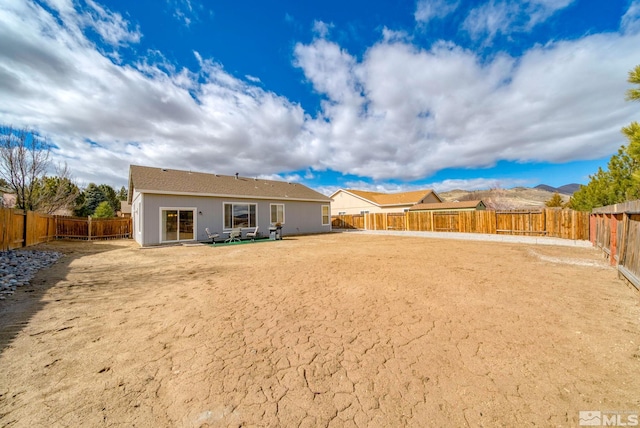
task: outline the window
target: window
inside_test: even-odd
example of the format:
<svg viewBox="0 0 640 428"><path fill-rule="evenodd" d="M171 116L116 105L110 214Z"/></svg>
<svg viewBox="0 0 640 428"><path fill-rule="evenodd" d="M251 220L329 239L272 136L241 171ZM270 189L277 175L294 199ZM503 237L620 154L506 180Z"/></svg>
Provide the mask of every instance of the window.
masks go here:
<svg viewBox="0 0 640 428"><path fill-rule="evenodd" d="M284 224L284 204L271 204L270 207L270 223L272 224L281 223L279 224Z"/></svg>
<svg viewBox="0 0 640 428"><path fill-rule="evenodd" d="M328 205L322 205L322 225L329 225L330 223L330 206Z"/></svg>
<svg viewBox="0 0 640 428"><path fill-rule="evenodd" d="M228 203L224 203L224 229L256 227L256 218L257 204Z"/></svg>
<svg viewBox="0 0 640 428"><path fill-rule="evenodd" d="M195 208L190 208L186 209L182 208L160 208L161 222L161 241L166 242L171 241L194 240L194 216Z"/></svg>

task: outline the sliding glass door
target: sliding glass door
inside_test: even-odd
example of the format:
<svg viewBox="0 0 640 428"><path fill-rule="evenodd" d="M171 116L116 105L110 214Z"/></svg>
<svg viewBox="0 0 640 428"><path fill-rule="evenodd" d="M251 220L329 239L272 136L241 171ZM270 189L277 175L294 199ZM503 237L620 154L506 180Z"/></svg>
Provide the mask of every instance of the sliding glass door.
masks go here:
<svg viewBox="0 0 640 428"><path fill-rule="evenodd" d="M194 221L196 208L161 208L161 225L160 229L161 239L162 242L193 240L195 239Z"/></svg>

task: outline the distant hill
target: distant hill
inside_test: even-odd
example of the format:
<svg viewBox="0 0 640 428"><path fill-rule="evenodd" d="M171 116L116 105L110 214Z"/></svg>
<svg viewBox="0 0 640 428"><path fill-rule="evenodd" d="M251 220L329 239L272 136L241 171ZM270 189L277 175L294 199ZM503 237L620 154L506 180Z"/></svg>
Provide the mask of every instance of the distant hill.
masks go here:
<svg viewBox="0 0 640 428"><path fill-rule="evenodd" d="M572 183L570 184L564 185L557 188L559 192L559 193L571 195L580 189L581 185L576 183Z"/></svg>
<svg viewBox="0 0 640 428"><path fill-rule="evenodd" d="M543 190L554 193L558 193L566 195L571 195L576 192L580 188L580 184L574 183L570 183L572 184L567 184L556 188L545 184L541 184L535 187L537 189Z"/></svg>
<svg viewBox="0 0 640 428"><path fill-rule="evenodd" d="M552 189L551 191L545 189L538 186L534 188L518 187L510 189L498 189L467 191L458 189L445 192L438 192L438 194L445 202L458 201L481 200L486 204L489 209L503 210L518 209L536 209L543 208L548 200L558 191L561 195L564 202L569 202L569 195L559 192L556 188L549 186L545 186Z"/></svg>

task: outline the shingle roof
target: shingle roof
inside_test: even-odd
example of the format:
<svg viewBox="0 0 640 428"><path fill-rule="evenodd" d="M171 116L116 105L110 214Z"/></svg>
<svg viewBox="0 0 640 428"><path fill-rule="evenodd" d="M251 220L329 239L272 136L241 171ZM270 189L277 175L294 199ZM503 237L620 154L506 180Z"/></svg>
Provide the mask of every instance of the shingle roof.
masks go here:
<svg viewBox="0 0 640 428"><path fill-rule="evenodd" d="M204 173L178 170L131 165L129 177L129 199L133 196L133 189L145 193L220 196L260 199L279 199L330 202L330 198L301 184L278 181Z"/></svg>
<svg viewBox="0 0 640 428"><path fill-rule="evenodd" d="M389 193L372 192L350 189L346 189L345 191L370 201L375 204L383 206L386 205L403 205L414 204L428 195L432 193L439 199L441 199L430 189L425 189L416 191L396 193L389 194Z"/></svg>
<svg viewBox="0 0 640 428"><path fill-rule="evenodd" d="M475 208L483 202L480 200L475 200L473 201L451 202L435 203L417 204L408 209L411 211L430 210L447 210L464 209Z"/></svg>

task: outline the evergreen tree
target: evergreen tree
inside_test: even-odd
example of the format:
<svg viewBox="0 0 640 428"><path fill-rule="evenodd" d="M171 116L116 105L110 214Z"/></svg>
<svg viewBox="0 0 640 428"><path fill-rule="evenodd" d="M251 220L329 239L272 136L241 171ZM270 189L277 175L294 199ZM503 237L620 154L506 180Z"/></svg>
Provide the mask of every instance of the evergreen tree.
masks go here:
<svg viewBox="0 0 640 428"><path fill-rule="evenodd" d="M557 192L553 194L553 195L550 199L545 202L545 206L550 208L559 207L563 207L564 203L562 198L558 192Z"/></svg>
<svg viewBox="0 0 640 428"><path fill-rule="evenodd" d="M124 187L126 186L122 186L120 190L119 190L117 194L117 198L121 201L126 201L128 198L128 192L127 188Z"/></svg>
<svg viewBox="0 0 640 428"><path fill-rule="evenodd" d="M102 201L97 207L93 215L94 218L111 218L115 216L114 211L109 201Z"/></svg>
<svg viewBox="0 0 640 428"><path fill-rule="evenodd" d="M93 214L100 203L107 200L107 198L100 187L93 183L90 183L84 191L84 195L83 212L89 215Z"/></svg>
<svg viewBox="0 0 640 428"><path fill-rule="evenodd" d="M102 184L98 186L104 195L106 199L105 200L109 202L114 212L120 210L120 200L117 195L114 189L110 186L106 184Z"/></svg>

